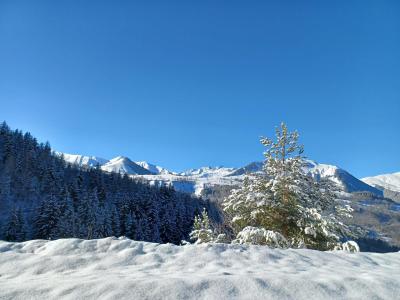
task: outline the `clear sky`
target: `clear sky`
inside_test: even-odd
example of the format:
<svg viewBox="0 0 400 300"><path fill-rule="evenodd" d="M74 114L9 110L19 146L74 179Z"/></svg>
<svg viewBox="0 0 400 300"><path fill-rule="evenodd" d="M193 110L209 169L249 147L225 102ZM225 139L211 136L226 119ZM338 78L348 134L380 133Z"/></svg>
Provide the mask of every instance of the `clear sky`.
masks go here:
<svg viewBox="0 0 400 300"><path fill-rule="evenodd" d="M299 130L308 157L319 162L339 165L358 177L400 171L400 1L127 1L0 1L0 120L6 120L11 127L29 131L41 141L49 140L54 149L65 152L100 156L107 158L123 155L135 160L146 160L177 171L207 165L239 166L262 158L259 135L271 136L276 125L285 120L290 128Z"/></svg>

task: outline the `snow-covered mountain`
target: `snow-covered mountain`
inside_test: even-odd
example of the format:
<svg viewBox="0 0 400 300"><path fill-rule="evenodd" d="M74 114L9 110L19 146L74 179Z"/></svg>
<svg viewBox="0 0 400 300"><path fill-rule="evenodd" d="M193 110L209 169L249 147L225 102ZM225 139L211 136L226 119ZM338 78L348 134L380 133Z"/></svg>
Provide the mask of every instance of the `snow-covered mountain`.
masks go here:
<svg viewBox="0 0 400 300"><path fill-rule="evenodd" d="M204 167L196 169L192 169L179 173L179 175L183 176L187 176L204 177L202 178L211 177L221 177L228 176L237 169L233 168L219 167L213 167L207 166L209 167Z"/></svg>
<svg viewBox="0 0 400 300"><path fill-rule="evenodd" d="M400 172L396 172L398 173L387 174L377 175L379 176L367 177L360 179L367 184L372 186L380 190L385 189L397 192L400 192Z"/></svg>
<svg viewBox="0 0 400 300"><path fill-rule="evenodd" d="M247 174L251 173L255 173L261 171L262 169L263 163L261 162L253 162L241 168L238 168L230 174L228 175L231 176L238 176Z"/></svg>
<svg viewBox="0 0 400 300"><path fill-rule="evenodd" d="M336 166L327 164L323 164L317 163L311 160L307 160L306 165L304 171L312 176L317 179L326 178L330 179L341 187L347 192L355 192L364 191L371 192L377 195L382 195L381 191L363 182L352 175L346 171ZM237 176L261 171L263 166L262 162L253 162L244 167L237 169L228 176Z"/></svg>
<svg viewBox="0 0 400 300"><path fill-rule="evenodd" d="M103 165L102 164L101 169L108 172L112 172L131 175L148 175L153 174L153 173L141 166L132 161L128 158L123 156L119 156L117 157L112 159Z"/></svg>
<svg viewBox="0 0 400 300"><path fill-rule="evenodd" d="M102 165L108 162L108 160L106 159L94 156L87 156L75 154L70 154L59 152L56 151L55 154L60 156L63 155L65 161L71 164L77 165L82 167L83 166L95 167L98 165Z"/></svg>
<svg viewBox="0 0 400 300"><path fill-rule="evenodd" d="M310 160L307 161L306 171L316 179L323 178L327 178L333 181L343 188L347 192L370 192L375 194L381 196L383 195L382 191L371 186L358 179L343 169L336 166L325 164L320 164Z"/></svg>
<svg viewBox="0 0 400 300"><path fill-rule="evenodd" d="M91 167L100 164L102 170L109 172L116 172L142 178L153 184L160 185L164 184L171 185L177 190L201 195L203 190L217 186L232 186L239 185L246 174L252 174L261 171L262 167L262 162L253 162L241 168L215 167L204 167L196 169L191 169L180 173L176 173L156 165L151 164L145 161L133 161L126 157L121 156L108 160L92 156L73 155L64 153L64 158L67 162L81 166L85 165ZM329 178L343 188L344 192L370 192L380 196L383 194L381 190L358 179L346 171L336 166L325 164L321 164L308 160L304 170L317 179L322 178ZM396 175L400 173L395 173L392 180L386 179L386 184L395 183Z"/></svg>
<svg viewBox="0 0 400 300"><path fill-rule="evenodd" d="M316 162L311 160L307 160L305 165L304 171L309 174L316 179L327 178L338 184L341 187L347 192L351 192L366 191L379 195L383 194L377 189L363 182L352 175L343 169L333 165L316 163ZM261 171L263 163L259 162L254 162L246 166L238 169L233 173L229 176L233 176L251 173Z"/></svg>
<svg viewBox="0 0 400 300"><path fill-rule="evenodd" d="M145 161L135 161L136 164L149 171L153 174L158 175L165 174L163 175L170 174L177 174L162 167L152 164L149 163Z"/></svg>
<svg viewBox="0 0 400 300"><path fill-rule="evenodd" d="M143 161L135 162L126 157L120 156L114 158L110 160L94 156L88 156L55 152L55 154L60 156L63 155L65 161L68 163L80 166L95 167L99 165L103 171L132 175L148 175L171 174L175 174L166 169Z"/></svg>

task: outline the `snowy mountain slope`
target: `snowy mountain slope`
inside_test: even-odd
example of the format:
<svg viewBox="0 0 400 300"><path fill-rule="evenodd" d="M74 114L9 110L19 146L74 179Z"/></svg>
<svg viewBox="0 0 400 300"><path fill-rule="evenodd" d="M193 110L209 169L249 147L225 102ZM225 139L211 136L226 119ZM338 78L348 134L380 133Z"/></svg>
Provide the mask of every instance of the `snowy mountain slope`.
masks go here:
<svg viewBox="0 0 400 300"><path fill-rule="evenodd" d="M110 160L94 156L87 156L75 154L69 154L55 151L54 153L59 156L63 155L65 161L68 163L80 166L97 167L95 166L99 165L103 171L132 175L167 174L173 174L173 173L161 167L148 163L144 161L134 162L129 159L129 158L121 156L116 157Z"/></svg>
<svg viewBox="0 0 400 300"><path fill-rule="evenodd" d="M129 158L121 156L112 159L100 167L103 171L112 172L131 175L148 175L153 173L150 171L130 160Z"/></svg>
<svg viewBox="0 0 400 300"><path fill-rule="evenodd" d="M127 173L130 175L135 175L142 174L140 175L151 174L157 175L162 174L176 174L168 170L159 166L151 164L145 161L137 161L133 162L128 158L121 156L115 158L110 160L94 156L86 156L75 154L69 154L55 151L54 153L59 156L63 155L65 161L68 163L80 166L96 167L97 165L101 166L103 170L110 172L116 172ZM138 166L144 169L141 169L136 166ZM150 172L146 172L146 170Z"/></svg>
<svg viewBox="0 0 400 300"><path fill-rule="evenodd" d="M9 243L0 241L0 299L212 299L364 299L397 299L400 292L400 276L397 276L400 268L400 252L382 254L370 253L323 252L303 249L279 250L261 246L250 246L221 244L177 246L170 244L158 244L133 241L128 239L111 237L97 240L63 239L49 241L45 240L34 240L22 243Z"/></svg>
<svg viewBox="0 0 400 300"><path fill-rule="evenodd" d="M177 174L162 167L152 164L149 163L145 161L135 161L135 163L145 169L146 169L152 173L152 174L159 175L164 174L162 175L169 174Z"/></svg>
<svg viewBox="0 0 400 300"><path fill-rule="evenodd" d="M230 174L227 176L235 176L246 175L246 174L258 172L262 170L263 163L261 162L253 162L243 167L239 168L235 170Z"/></svg>
<svg viewBox="0 0 400 300"><path fill-rule="evenodd" d="M373 193L379 196L382 196L382 192L378 189L363 182L350 174L346 171L338 167L333 165L323 164L317 163L311 160L307 160L306 165L304 171L312 176L317 179L327 178L338 184L344 191L348 192L352 192L365 191ZM229 176L236 176L245 174L249 174L261 171L263 163L259 162L254 162L246 166L238 169L231 173Z"/></svg>
<svg viewBox="0 0 400 300"><path fill-rule="evenodd" d="M389 174L384 174L376 176L371 177L367 177L360 179L364 182L379 189L386 189L397 192L400 192L400 172Z"/></svg>
<svg viewBox="0 0 400 300"><path fill-rule="evenodd" d="M207 166L209 167L204 167L196 169L191 169L178 174L182 176L199 177L222 177L230 175L230 174L236 170L235 168L217 167L213 167Z"/></svg>
<svg viewBox="0 0 400 300"><path fill-rule="evenodd" d="M153 184L161 186L162 185L167 185L172 186L178 191L194 194L198 196L202 195L202 191L207 188L211 188L218 185L229 186L233 186L241 184L243 180L244 176L236 176L232 177L226 176L204 176L194 175L192 176L188 175L166 174L162 174L158 175L146 175L140 176L132 175L132 177L145 180Z"/></svg>
<svg viewBox="0 0 400 300"><path fill-rule="evenodd" d="M58 152L56 150L55 154L59 156L63 155L65 161L71 164L77 165L81 167L84 166L95 167L98 165L102 165L108 162L106 159L94 156L86 156L82 155L70 154Z"/></svg>
<svg viewBox="0 0 400 300"><path fill-rule="evenodd" d="M363 182L352 175L346 171L336 166L324 164L320 164L310 160L307 161L306 171L316 179L323 178L327 178L333 181L343 188L347 192L370 192L382 197L383 193L379 190Z"/></svg>

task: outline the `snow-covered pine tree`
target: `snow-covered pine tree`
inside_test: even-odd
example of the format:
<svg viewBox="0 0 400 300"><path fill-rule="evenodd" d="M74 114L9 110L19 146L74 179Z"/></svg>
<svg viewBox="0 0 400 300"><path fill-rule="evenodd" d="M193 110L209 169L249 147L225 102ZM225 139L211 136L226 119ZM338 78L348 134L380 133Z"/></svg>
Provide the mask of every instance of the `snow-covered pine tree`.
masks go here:
<svg viewBox="0 0 400 300"><path fill-rule="evenodd" d="M100 229L95 225L97 225L98 215L97 215L99 210L98 208L99 204L98 202L97 187L95 187L91 193L89 195L87 209L88 207L87 216L87 224L86 222L87 230L87 235L86 239L90 239L97 238L99 237L98 233L98 229Z"/></svg>
<svg viewBox="0 0 400 300"><path fill-rule="evenodd" d="M97 208L96 219L96 227L97 237L100 238L106 237L111 235L112 234L111 221L111 217L109 212L111 211L111 207L109 205L107 206L103 204L100 202Z"/></svg>
<svg viewBox="0 0 400 300"><path fill-rule="evenodd" d="M48 195L47 197L43 198L41 203L38 209L36 218L35 219L35 238L42 239L54 239L58 238L57 231L57 226L60 216L60 208L58 200L54 195Z"/></svg>
<svg viewBox="0 0 400 300"><path fill-rule="evenodd" d="M120 225L120 218L117 210L115 205L113 204L110 210L111 212L111 219L110 221L111 231L113 235L119 237L121 228Z"/></svg>
<svg viewBox="0 0 400 300"><path fill-rule="evenodd" d="M201 214L202 215L199 215L195 216L192 233L191 231L190 235L190 239L196 242L194 243L196 244L207 243L213 242L214 238L214 234L210 224L210 222L206 209L204 208Z"/></svg>
<svg viewBox="0 0 400 300"><path fill-rule="evenodd" d="M8 223L6 227L5 235L5 239L8 241L15 241L19 242L25 240L25 236L26 234L24 226L24 221L21 209L19 207L18 209L14 208L13 209L10 214L10 217Z"/></svg>
<svg viewBox="0 0 400 300"><path fill-rule="evenodd" d="M125 226L126 230L125 234L128 238L135 239L136 235L137 227L136 221L136 217L131 213L129 213L126 218L125 222Z"/></svg>
<svg viewBox="0 0 400 300"><path fill-rule="evenodd" d="M78 231L77 224L76 215L74 210L73 203L67 188L65 186L61 193L60 206L60 217L57 223L57 237L66 238L72 237L76 236Z"/></svg>
<svg viewBox="0 0 400 300"><path fill-rule="evenodd" d="M3 209L5 209L2 207L7 205L10 200L11 188L11 179L9 174L1 174L0 177L0 208Z"/></svg>
<svg viewBox="0 0 400 300"><path fill-rule="evenodd" d="M285 238L289 247L297 248L302 247L321 250L335 249L341 238L349 234L350 230L340 219L345 216L350 217L352 209L338 200L336 194L337 188L333 182L325 179L315 180L304 171L305 158L303 154L303 146L298 145L298 132L288 132L286 125L282 123L280 127L276 129L276 141L263 137L260 142L267 148L264 153L265 159L262 173L247 178L242 187L233 191L223 202L224 211L230 216L232 225L239 238L235 242L246 241L243 236L253 232L261 233L253 228L267 229L269 237L273 232ZM257 240L247 236L248 241ZM263 244L268 244L268 240L264 240ZM249 231L248 226L254 227Z"/></svg>

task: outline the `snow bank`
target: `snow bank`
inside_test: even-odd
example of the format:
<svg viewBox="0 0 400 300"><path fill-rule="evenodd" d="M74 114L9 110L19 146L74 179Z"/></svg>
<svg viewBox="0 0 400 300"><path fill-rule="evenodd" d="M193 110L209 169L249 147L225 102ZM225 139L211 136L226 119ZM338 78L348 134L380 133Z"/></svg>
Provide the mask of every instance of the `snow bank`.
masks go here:
<svg viewBox="0 0 400 300"><path fill-rule="evenodd" d="M330 298L363 299L395 299L400 293L400 252L383 254L371 253L320 252L309 250L280 250L257 246L229 245L224 244L179 246L132 241L128 239L107 238L96 240L64 239L52 241L37 240L20 243L0 242L0 299L7 299L136 299L265 299L269 298L324 299Z"/></svg>

